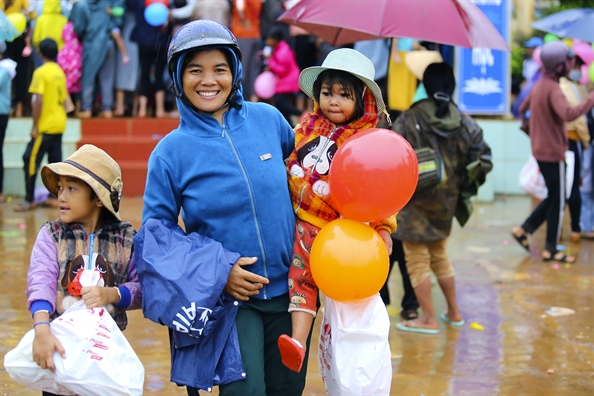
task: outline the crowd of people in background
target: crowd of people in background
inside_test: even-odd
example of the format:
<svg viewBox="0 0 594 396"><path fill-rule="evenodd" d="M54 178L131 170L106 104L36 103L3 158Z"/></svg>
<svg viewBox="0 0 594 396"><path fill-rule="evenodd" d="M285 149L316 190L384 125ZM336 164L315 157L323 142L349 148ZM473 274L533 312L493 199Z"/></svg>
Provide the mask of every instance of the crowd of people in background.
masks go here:
<svg viewBox="0 0 594 396"><path fill-rule="evenodd" d="M12 84L10 116L18 117L31 116L29 87L34 70L42 65L38 44L47 37L56 41L59 50L58 63L66 73L69 98L68 116L81 118L98 117L179 117L175 102L175 94L168 89L171 82L165 70L165 54L171 38L182 25L195 19L212 19L228 27L236 37L243 54L244 69L242 83L246 100L253 101L268 100L278 108L294 126L304 112L312 109L312 102L298 90L297 79L300 71L308 67L318 65L334 47L303 30L277 21L282 13L297 2L293 0L169 0L169 19L161 26L153 26L146 20L145 11L148 3L143 0L62 0L58 1L36 0L0 0L0 9L6 14L21 13L27 17L27 26L20 35L6 45L4 57L12 59L16 65L16 75ZM390 89L396 96L390 99L390 109L399 112L408 109L418 81L405 66L403 55L412 50L422 48L435 49L436 44L404 39L376 40L366 43L356 43L356 49L372 59L376 67L378 84L386 96L388 72L402 89ZM269 69L279 77L274 98L259 98L254 89L254 83L258 75ZM443 60L452 64L451 46L440 46L448 54Z"/></svg>

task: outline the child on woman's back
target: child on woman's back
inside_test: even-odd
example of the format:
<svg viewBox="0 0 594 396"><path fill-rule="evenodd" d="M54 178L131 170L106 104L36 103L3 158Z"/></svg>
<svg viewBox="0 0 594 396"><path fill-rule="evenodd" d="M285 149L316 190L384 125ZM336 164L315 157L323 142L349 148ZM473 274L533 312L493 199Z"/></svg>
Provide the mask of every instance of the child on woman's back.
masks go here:
<svg viewBox="0 0 594 396"><path fill-rule="evenodd" d="M49 164L42 168L41 177L46 188L58 198L60 214L58 220L45 223L40 230L32 251L28 277L27 291L28 305L34 320L35 337L33 343L33 358L41 368L54 370L53 354L55 350L65 359L65 351L51 331L50 320L58 316L81 297L88 308L107 306L113 304L112 316L122 331L128 323L125 310L138 309L141 305L141 292L133 254L133 238L136 232L130 223L122 222L118 213L122 187L121 172L117 163L102 150L92 145L84 145L63 162ZM87 267L88 262L101 273L104 286L80 287L77 276L78 270Z"/></svg>
<svg viewBox="0 0 594 396"><path fill-rule="evenodd" d="M329 53L321 67L310 67L300 73L299 86L314 102L314 112L305 116L301 124L295 126L295 148L288 161L289 187L294 209L297 217L292 263L289 273L289 289L290 301L289 310L292 314L292 337L283 334L279 339L278 343L283 363L292 370L299 372L303 363L307 341L317 309L317 288L310 271L309 254L313 242L320 229L329 222L340 218L340 214L332 206L328 181L330 165L335 152L344 141L359 131L377 127L379 112L386 111L380 89L374 81L375 73L373 63L359 52L349 49L338 49ZM371 225L381 236L390 252L392 244L390 233L396 229L395 215Z"/></svg>

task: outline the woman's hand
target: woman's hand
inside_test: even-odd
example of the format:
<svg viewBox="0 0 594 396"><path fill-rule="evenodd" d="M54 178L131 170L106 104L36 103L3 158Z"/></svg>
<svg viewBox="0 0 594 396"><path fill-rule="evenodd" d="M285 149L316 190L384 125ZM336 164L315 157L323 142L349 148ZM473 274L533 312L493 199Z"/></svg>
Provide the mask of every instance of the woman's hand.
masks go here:
<svg viewBox="0 0 594 396"><path fill-rule="evenodd" d="M87 308L90 309L98 307L103 307L111 303L112 304L119 302L119 295L117 291L114 287L90 286L81 288L81 296L86 305Z"/></svg>
<svg viewBox="0 0 594 396"><path fill-rule="evenodd" d="M388 231L384 229L380 229L378 232L384 241L385 244L389 255L392 253L393 243L391 236L391 235Z"/></svg>
<svg viewBox="0 0 594 396"><path fill-rule="evenodd" d="M64 349L58 340L51 332L50 326L47 324L40 324L35 327L35 335L32 348L33 356L33 360L43 369L48 369L55 373L55 367L53 357L55 350L59 353L62 358L66 358L65 351Z"/></svg>
<svg viewBox="0 0 594 396"><path fill-rule="evenodd" d="M257 295L264 284L268 284L269 280L266 278L250 272L243 269L242 266L254 264L258 259L255 257L240 257L231 270L224 291L226 292L238 300L244 301L248 301L250 296Z"/></svg>

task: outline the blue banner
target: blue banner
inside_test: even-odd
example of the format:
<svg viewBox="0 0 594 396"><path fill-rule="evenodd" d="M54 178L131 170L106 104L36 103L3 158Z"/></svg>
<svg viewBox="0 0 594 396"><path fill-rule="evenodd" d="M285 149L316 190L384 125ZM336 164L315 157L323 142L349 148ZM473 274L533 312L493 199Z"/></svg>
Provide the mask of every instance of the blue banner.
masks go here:
<svg viewBox="0 0 594 396"><path fill-rule="evenodd" d="M470 49L459 47L456 52L457 103L461 111L471 114L505 114L509 112L510 68L510 53L502 51L483 48ZM487 16L509 45L510 1L502 0L470 0Z"/></svg>

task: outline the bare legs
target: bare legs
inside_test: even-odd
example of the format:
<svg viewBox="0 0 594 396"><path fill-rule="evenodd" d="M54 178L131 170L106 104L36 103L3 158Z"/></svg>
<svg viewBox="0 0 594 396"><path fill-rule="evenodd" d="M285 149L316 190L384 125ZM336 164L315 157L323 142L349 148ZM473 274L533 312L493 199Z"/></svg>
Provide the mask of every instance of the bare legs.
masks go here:
<svg viewBox="0 0 594 396"><path fill-rule="evenodd" d="M155 116L158 118L164 118L165 116L164 103L165 91L159 91L155 93ZM138 118L147 118L147 108L148 98L145 96L139 96L139 101Z"/></svg>
<svg viewBox="0 0 594 396"><path fill-rule="evenodd" d="M422 315L417 319L413 321L419 327L429 329L438 329L439 325L437 320L431 295L431 279L428 277L414 288L417 299L422 310ZM441 278L437 280L446 300L448 309L447 316L451 321L457 322L463 319L456 300L455 278L452 275L451 277Z"/></svg>
<svg viewBox="0 0 594 396"><path fill-rule="evenodd" d="M314 320L314 316L309 313L299 311L295 311L291 313L292 321L292 338L297 341L305 348L307 344L307 339L309 335Z"/></svg>

